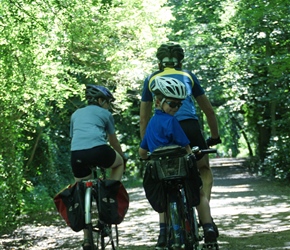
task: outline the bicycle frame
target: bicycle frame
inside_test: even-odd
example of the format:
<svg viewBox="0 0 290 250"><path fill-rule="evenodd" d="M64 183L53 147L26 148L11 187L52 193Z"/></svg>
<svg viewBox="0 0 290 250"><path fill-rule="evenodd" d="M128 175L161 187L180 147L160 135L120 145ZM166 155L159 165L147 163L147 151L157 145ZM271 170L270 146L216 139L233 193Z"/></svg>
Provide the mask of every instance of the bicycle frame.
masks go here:
<svg viewBox="0 0 290 250"><path fill-rule="evenodd" d="M110 245L112 250L118 250L118 228L116 224L112 229L112 225L106 224L101 224L102 226L100 227L100 223L97 221L93 221L92 210L92 204L93 200L97 201L92 193L97 192L96 187L98 182L98 178L96 173L96 169L94 167L93 172L93 178L90 180L86 180L82 181L85 185L86 189L85 196L85 206L84 204L85 212L85 219L86 229L88 230L89 242L92 250L97 249L94 247L95 243L98 250L99 249L104 250ZM101 169L101 174L104 179L106 178L106 173L105 169ZM94 234L97 234L96 240L94 242Z"/></svg>
<svg viewBox="0 0 290 250"><path fill-rule="evenodd" d="M195 158L191 158L184 150L184 148L174 145L158 148L149 156L156 163L150 166L155 168L159 179L161 180L166 191L166 203L165 218L167 226L167 246L164 248L158 247L158 249L170 249L177 250L181 249L190 250L199 250L199 243L202 239L199 234L197 217L195 211L195 207L189 205L194 203L193 201L189 202L188 197L192 196L190 190L186 190L186 186L188 187L188 173L192 173L189 176L197 176L198 173ZM216 149L199 150L198 146L191 149L195 155L201 153L206 154L211 153L215 153ZM213 245L203 245L203 249L218 249L218 244ZM196 184L194 186L199 194L199 182L195 178ZM190 157L193 165L188 165L190 160ZM190 168L192 172L187 172Z"/></svg>
<svg viewBox="0 0 290 250"><path fill-rule="evenodd" d="M195 233L198 235L198 223L196 219L193 215L194 211L194 207L189 207L187 201L184 188L182 179L176 178L177 179L163 180L164 184L166 187L167 209L165 212L165 216L166 222L168 226L167 237L167 249L184 249L189 250L198 249L199 243L199 237L195 237Z"/></svg>

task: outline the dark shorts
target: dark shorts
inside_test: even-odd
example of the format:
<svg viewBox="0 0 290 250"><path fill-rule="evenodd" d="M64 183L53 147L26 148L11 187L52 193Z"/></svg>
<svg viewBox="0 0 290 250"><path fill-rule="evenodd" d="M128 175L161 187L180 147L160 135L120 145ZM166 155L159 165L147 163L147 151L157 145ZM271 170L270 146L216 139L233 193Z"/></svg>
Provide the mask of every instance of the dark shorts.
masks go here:
<svg viewBox="0 0 290 250"><path fill-rule="evenodd" d="M208 148L205 140L203 136L202 131L199 124L198 120L190 119L186 119L188 120L179 121L180 124L186 135L190 141L190 147L198 146L201 149L206 149Z"/></svg>
<svg viewBox="0 0 290 250"><path fill-rule="evenodd" d="M90 167L93 166L97 166L105 168L110 168L108 167L112 166L115 161L116 157L116 152L110 146L106 145L102 145L90 149L74 151L71 152L71 163L72 169L74 176L78 178L82 178L87 176L91 174L91 170Z"/></svg>

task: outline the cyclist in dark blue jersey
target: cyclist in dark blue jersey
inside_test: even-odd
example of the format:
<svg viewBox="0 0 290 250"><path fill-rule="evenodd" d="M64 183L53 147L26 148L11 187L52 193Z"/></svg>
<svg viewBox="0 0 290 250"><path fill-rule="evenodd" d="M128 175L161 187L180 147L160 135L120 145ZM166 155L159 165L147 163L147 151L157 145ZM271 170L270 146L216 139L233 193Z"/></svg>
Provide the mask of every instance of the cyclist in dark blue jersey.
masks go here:
<svg viewBox="0 0 290 250"><path fill-rule="evenodd" d="M142 139L143 139L147 125L152 114L153 95L151 91L152 86L154 86L156 77L171 77L179 80L185 84L188 94L187 98L182 102L182 106L180 108L175 114L175 116L190 141L190 147L199 146L200 149L204 149L217 144L221 142L218 130L218 125L215 113L209 100L206 95L197 78L192 72L182 69L182 61L184 57L184 52L180 45L176 44L163 44L158 49L156 55L159 61L159 70L153 73L145 79L142 94L140 110L140 134ZM203 189L209 202L210 200L211 192L213 181L213 176L210 168L208 156L205 155L198 159L197 163L203 183ZM194 99L206 116L210 130L211 136L206 142L202 134L201 128L199 124L195 106ZM216 232L218 235L218 231L216 227Z"/></svg>
<svg viewBox="0 0 290 250"><path fill-rule="evenodd" d="M175 78L165 77L156 77L153 85L151 85L152 91L155 95L154 99L155 103L155 114L150 120L146 129L145 135L140 145L139 152L141 158L146 159L148 150L152 153L155 149L165 146L178 145L184 147L188 154L192 154L191 148L189 145L190 142L184 132L178 121L174 115L179 111L183 105L181 102L187 97L186 89L183 83ZM213 227L210 210L209 203L202 188L200 191L200 204L196 207L200 218L203 222L203 226L205 238L205 242L216 242L216 234ZM167 227L163 213L161 213L159 217L160 227L160 233L158 238L158 242L155 249L163 249L166 245L166 233Z"/></svg>

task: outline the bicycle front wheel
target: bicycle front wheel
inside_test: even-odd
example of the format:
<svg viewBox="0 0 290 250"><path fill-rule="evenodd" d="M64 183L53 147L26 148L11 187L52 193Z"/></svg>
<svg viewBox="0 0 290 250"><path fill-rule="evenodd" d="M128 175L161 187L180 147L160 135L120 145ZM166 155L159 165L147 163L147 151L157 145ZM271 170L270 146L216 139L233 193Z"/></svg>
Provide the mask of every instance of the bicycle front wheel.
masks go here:
<svg viewBox="0 0 290 250"><path fill-rule="evenodd" d="M195 210L194 208L188 206L188 204L187 203L184 210L185 216L184 214L185 220L185 230L184 228L185 236L185 240L186 248L184 249L191 250L196 250L200 249L199 246L199 241L201 240L199 235L198 224L196 215Z"/></svg>

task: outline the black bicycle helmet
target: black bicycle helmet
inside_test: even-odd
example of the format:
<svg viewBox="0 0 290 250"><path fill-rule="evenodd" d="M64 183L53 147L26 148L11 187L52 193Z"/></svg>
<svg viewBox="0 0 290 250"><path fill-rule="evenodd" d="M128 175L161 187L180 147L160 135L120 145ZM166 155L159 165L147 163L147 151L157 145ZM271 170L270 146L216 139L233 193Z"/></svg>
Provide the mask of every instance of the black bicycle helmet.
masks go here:
<svg viewBox="0 0 290 250"><path fill-rule="evenodd" d="M172 63L175 65L181 62L184 58L184 52L182 48L179 44L170 43L168 44L163 44L159 47L157 51L156 56L161 63Z"/></svg>
<svg viewBox="0 0 290 250"><path fill-rule="evenodd" d="M86 93L86 98L89 102L96 101L97 101L98 98L102 98L105 99L110 102L114 101L115 99L112 94L106 87L97 85L90 84L86 86L86 90L85 95Z"/></svg>

